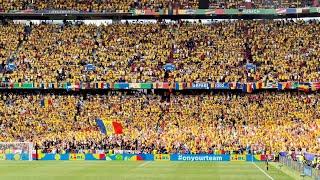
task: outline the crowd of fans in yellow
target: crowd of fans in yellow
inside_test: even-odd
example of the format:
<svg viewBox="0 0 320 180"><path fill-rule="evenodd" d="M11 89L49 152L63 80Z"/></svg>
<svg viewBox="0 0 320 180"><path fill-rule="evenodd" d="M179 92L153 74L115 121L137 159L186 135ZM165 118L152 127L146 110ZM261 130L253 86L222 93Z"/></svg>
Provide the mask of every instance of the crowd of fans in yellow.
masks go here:
<svg viewBox="0 0 320 180"><path fill-rule="evenodd" d="M1 94L0 99L0 141L30 141L38 144L44 152L59 152L83 150L91 151L98 150L136 150L140 152L177 153L202 153L233 152L242 153L250 151L257 153L274 153L285 151L302 149L312 153L320 153L319 139L320 117L319 94L299 94L295 92L285 93L266 92L255 94L236 94L228 93L188 95L175 94L171 96L171 101L162 101L161 96L152 94L114 92L107 95L39 95ZM94 119L102 119L120 122L123 127L123 134L117 135L112 134L107 135L101 134Z"/></svg>
<svg viewBox="0 0 320 180"><path fill-rule="evenodd" d="M63 25L47 24L33 25L31 32L17 52L15 63L18 69L10 73L1 74L1 78L13 82L42 82L46 83L67 82L73 83L80 82L97 82L101 81L108 82L153 82L158 81L162 82L166 80L178 82L206 81L219 82L294 81L307 82L315 82L320 80L320 49L319 40L320 26L319 21L280 21L265 20L261 21L230 21L214 22L210 24L184 22L170 23L130 23L98 25L72 24ZM19 28L24 29L20 25L10 24L1 29L3 35L2 62L9 56L17 45L19 37L19 31L12 31ZM172 64L177 68L166 77L163 68L168 63ZM249 63L257 68L248 70L245 65ZM88 63L96 67L90 71L86 69Z"/></svg>
<svg viewBox="0 0 320 180"><path fill-rule="evenodd" d="M143 82L169 81L184 82L201 81L230 82L285 81L316 82L320 80L320 47L319 43L320 26L319 21L273 21L269 20L257 21L239 21L216 21L210 24L184 22L168 23L131 23L100 25L87 25L80 23L74 24L66 23L62 25L52 24L31 25L29 32L23 25L10 23L0 26L0 77L1 81L20 82L45 82L49 83L62 82ZM127 149L142 152L173 153L212 153L217 151L238 152L253 151L257 153L277 152L302 149L312 153L320 154L320 117L319 94L299 94L294 92L278 93L265 92L254 94L233 94L229 93L186 95L175 94L170 96L170 101L163 101L160 95L151 94L115 92L104 95L11 94L5 93L0 94L0 142L11 141L30 141L38 144L44 152L76 151L85 149L91 151L100 149L111 150ZM124 127L122 135L102 135L95 122L98 118L120 122ZM167 76L162 67L169 62L177 68ZM16 66L16 70L9 72L5 68L9 58ZM248 70L245 65L249 63L255 65L256 69ZM95 65L95 70L87 70L87 64Z"/></svg>
<svg viewBox="0 0 320 180"><path fill-rule="evenodd" d="M4 69L8 59L12 56L17 49L17 48L19 44L23 39L23 25L19 24L9 24L11 25L0 26L0 40L1 38L0 45L0 75L3 68ZM1 74L0 77L2 77Z"/></svg>
<svg viewBox="0 0 320 180"><path fill-rule="evenodd" d="M132 9L149 9L156 10L169 8L190 9L195 9L199 8L199 0L151 0L153 1L145 0L0 0L0 11L8 12L18 10L27 10L31 9L38 10L70 10L90 12L127 12ZM209 8L273 8L296 7L307 7L320 5L319 4L318 0L284 0L280 1L276 0L250 0L252 1L244 0L209 0Z"/></svg>

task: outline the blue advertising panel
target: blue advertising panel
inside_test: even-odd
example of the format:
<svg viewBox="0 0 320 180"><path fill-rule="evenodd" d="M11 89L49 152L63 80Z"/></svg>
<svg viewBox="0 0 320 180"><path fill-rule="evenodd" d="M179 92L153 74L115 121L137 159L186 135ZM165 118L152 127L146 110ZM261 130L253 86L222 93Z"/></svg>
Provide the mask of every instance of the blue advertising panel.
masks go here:
<svg viewBox="0 0 320 180"><path fill-rule="evenodd" d="M192 85L191 89L210 89L209 84L210 83L204 83L200 82L202 83L198 82L200 83L192 83Z"/></svg>
<svg viewBox="0 0 320 180"><path fill-rule="evenodd" d="M8 153L10 154L5 154L5 160L29 160L29 154L25 153L19 154Z"/></svg>
<svg viewBox="0 0 320 180"><path fill-rule="evenodd" d="M204 154L171 154L170 156L170 160L173 161L230 161L230 155L222 155Z"/></svg>
<svg viewBox="0 0 320 180"><path fill-rule="evenodd" d="M230 87L229 83L216 83L215 85L215 89L230 89Z"/></svg>

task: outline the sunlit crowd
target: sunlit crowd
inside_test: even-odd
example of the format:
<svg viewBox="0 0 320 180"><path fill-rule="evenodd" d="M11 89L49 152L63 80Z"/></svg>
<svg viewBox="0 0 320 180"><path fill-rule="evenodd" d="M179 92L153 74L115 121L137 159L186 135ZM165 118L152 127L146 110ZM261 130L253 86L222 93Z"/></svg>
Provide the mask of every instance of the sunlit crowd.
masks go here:
<svg viewBox="0 0 320 180"><path fill-rule="evenodd" d="M100 149L106 152L117 150L130 150L141 153L214 153L218 154L233 153L243 154L247 153L266 154L299 150L303 149L311 153L320 153L320 147L318 143L320 123L319 94L277 93L268 92L255 94L210 93L190 95L177 94L171 95L170 101L162 99L160 95L154 94L114 92L104 95L80 95L26 94L0 94L0 130L1 134L0 141L5 142L11 141L32 142L44 152L95 152ZM123 134L108 133L103 135L96 123L95 119L102 119L121 123L123 127Z"/></svg>
<svg viewBox="0 0 320 180"><path fill-rule="evenodd" d="M45 83L68 82L72 83L81 82L153 82L157 81L188 82L197 81L208 82L255 82L259 81L280 82L286 81L315 82L320 81L320 48L319 41L320 25L318 20L304 21L283 20L279 21L265 20L261 21L222 21L205 24L201 22L193 23L180 21L173 23L122 23L118 24L90 25L81 23L47 24L32 25L25 31L23 26L11 23L2 26L1 31L0 58L2 70L7 64L7 59L14 59L15 70L9 72L0 71L0 77L3 81L12 82L28 82ZM174 71L167 71L163 68L168 64L174 66ZM253 68L247 68L249 63Z"/></svg>
<svg viewBox="0 0 320 180"><path fill-rule="evenodd" d="M68 10L72 11L95 12L128 12L133 9L148 9L157 11L161 9L167 9L171 8L178 9L194 9L201 8L198 0L154 0L150 1L144 0L0 0L0 11L7 12L12 12L24 10ZM293 1L289 0L284 0L280 1L276 0L210 0L207 8L222 9L232 9L245 8L249 9L256 8L283 8L310 7L319 6L319 0L297 0Z"/></svg>

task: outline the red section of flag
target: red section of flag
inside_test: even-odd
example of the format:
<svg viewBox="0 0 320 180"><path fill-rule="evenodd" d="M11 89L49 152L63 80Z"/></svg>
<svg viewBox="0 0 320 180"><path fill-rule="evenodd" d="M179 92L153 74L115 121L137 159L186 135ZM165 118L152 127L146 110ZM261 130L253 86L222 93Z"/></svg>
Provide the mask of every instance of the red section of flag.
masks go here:
<svg viewBox="0 0 320 180"><path fill-rule="evenodd" d="M117 134L122 134L123 132L123 128L121 123L116 122L112 122L113 127L114 129L114 133Z"/></svg>

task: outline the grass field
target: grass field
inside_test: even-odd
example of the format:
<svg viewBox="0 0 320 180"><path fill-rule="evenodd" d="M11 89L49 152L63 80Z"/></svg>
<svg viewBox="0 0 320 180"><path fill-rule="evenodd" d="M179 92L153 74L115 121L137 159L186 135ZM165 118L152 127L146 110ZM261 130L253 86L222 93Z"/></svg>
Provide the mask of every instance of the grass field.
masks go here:
<svg viewBox="0 0 320 180"><path fill-rule="evenodd" d="M262 180L279 179L283 180L296 179L300 179L299 176L294 177L294 173L289 170L286 173L278 169L276 165L271 165L269 171L266 171L265 163L235 162L219 162L215 163L211 162L168 162L150 161L136 162L130 161L126 162L122 161L35 161L31 162L3 161L0 164L0 179L7 180L51 180L55 179L60 180L80 180L84 179L101 180L108 180L113 179L117 180L126 179L134 179L138 180L145 179L160 179L167 180L172 179L176 180L181 179L188 179L192 180L205 179L216 179L231 180L235 179L244 180Z"/></svg>

